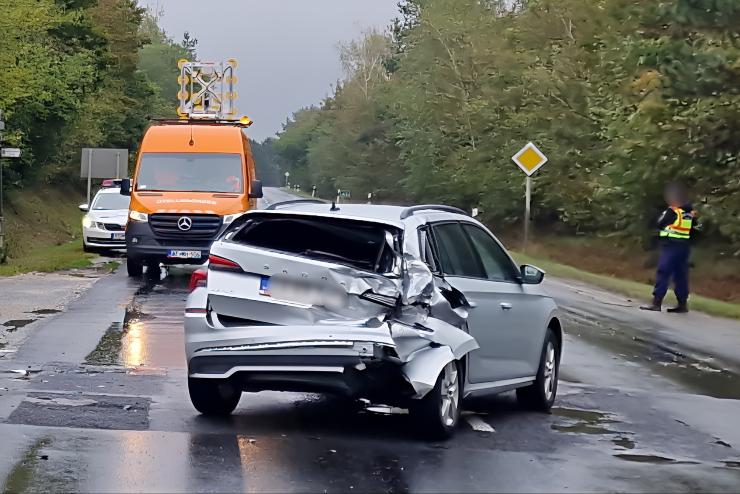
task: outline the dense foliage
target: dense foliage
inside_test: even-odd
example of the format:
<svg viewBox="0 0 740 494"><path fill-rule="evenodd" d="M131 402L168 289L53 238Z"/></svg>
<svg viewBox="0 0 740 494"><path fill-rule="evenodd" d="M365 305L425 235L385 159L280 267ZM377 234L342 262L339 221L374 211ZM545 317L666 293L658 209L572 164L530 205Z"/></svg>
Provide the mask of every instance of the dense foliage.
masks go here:
<svg viewBox="0 0 740 494"><path fill-rule="evenodd" d="M75 181L79 175L80 147L123 147L134 151L150 116L174 116L178 59L192 55L191 50L171 41L156 24L156 14L140 8L135 0L0 0L0 109L4 110L7 122L6 143L23 148L23 159L5 162L6 183L15 188L39 181Z"/></svg>
<svg viewBox="0 0 740 494"><path fill-rule="evenodd" d="M347 77L321 106L297 111L273 146L294 180L306 189L315 184L325 196L339 189L351 189L356 197L372 192L384 201L442 201L468 208L479 207L489 221L502 225L521 222L524 175L511 163L511 156L530 140L539 144L551 162L535 176L534 220L560 231L595 234L646 233L661 202L663 184L673 180L684 180L692 189L708 234L740 246L740 2L733 0L518 0L407 0L401 3L401 15L389 34L369 32L360 40L343 47L340 55Z"/></svg>

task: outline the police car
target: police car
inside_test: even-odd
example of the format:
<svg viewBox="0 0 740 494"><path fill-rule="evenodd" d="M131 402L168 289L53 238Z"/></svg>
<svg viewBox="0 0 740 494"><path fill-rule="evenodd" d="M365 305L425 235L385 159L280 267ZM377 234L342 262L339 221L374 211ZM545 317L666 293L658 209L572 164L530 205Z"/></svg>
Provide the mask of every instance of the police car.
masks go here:
<svg viewBox="0 0 740 494"><path fill-rule="evenodd" d="M83 238L83 248L85 252L92 252L109 249L126 249L125 231L129 210L130 197L120 195L120 181L106 180L103 184L103 188L99 190L90 204L83 204L79 206L80 210L86 213L82 218Z"/></svg>

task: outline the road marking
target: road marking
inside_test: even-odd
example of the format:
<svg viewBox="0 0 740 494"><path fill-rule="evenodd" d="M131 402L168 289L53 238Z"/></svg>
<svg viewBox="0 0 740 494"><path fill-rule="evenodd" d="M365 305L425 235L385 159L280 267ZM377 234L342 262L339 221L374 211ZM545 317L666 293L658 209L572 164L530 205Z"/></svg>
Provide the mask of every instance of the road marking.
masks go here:
<svg viewBox="0 0 740 494"><path fill-rule="evenodd" d="M473 429L478 432L483 432L494 433L495 429L487 423L482 420L478 415L465 415L464 418Z"/></svg>

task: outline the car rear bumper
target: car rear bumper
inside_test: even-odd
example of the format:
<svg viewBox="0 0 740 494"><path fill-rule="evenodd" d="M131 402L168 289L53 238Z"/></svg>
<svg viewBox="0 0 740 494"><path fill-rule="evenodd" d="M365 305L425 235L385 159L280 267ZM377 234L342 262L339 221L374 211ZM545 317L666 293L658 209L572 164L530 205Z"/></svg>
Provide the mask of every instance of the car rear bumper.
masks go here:
<svg viewBox="0 0 740 494"><path fill-rule="evenodd" d="M126 249L130 257L147 258L155 258L166 264L202 264L207 261L213 240L188 239L184 234L182 238L168 237L160 237L156 235L148 223L131 221L128 225L126 233ZM168 258L170 251L183 251L200 252L200 258ZM223 226L217 236L224 231Z"/></svg>
<svg viewBox="0 0 740 494"><path fill-rule="evenodd" d="M215 328L205 315L187 316L185 321L189 378L228 380L244 391L254 392L267 390L282 391L331 393L348 397L377 399L385 403L396 404L415 396L415 390L404 378L401 361L397 358L393 342L385 328L340 327L328 326L292 326L288 327L264 326L229 328Z"/></svg>

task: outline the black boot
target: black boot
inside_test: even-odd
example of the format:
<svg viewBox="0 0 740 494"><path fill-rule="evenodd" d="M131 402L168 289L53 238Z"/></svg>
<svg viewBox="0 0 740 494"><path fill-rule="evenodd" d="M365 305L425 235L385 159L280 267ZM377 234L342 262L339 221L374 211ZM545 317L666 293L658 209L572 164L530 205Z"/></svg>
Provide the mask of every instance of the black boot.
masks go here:
<svg viewBox="0 0 740 494"><path fill-rule="evenodd" d="M669 313L688 313L689 311L688 307L687 302L683 301L685 302L679 302L677 306L673 308L668 308L667 311Z"/></svg>
<svg viewBox="0 0 740 494"><path fill-rule="evenodd" d="M641 310L648 311L661 312L662 308L662 300L656 297L655 296L651 305L643 306L640 307Z"/></svg>

